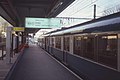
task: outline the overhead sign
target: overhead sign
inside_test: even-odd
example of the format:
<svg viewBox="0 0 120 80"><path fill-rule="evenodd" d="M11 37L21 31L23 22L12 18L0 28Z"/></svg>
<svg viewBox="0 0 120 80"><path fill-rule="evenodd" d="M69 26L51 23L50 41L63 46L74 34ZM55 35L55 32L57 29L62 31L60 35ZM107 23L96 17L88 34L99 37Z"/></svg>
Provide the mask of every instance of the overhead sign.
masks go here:
<svg viewBox="0 0 120 80"><path fill-rule="evenodd" d="M25 18L25 27L28 28L57 28L61 27L60 19L58 18Z"/></svg>
<svg viewBox="0 0 120 80"><path fill-rule="evenodd" d="M12 29L13 31L24 32L25 28L23 27L13 27Z"/></svg>

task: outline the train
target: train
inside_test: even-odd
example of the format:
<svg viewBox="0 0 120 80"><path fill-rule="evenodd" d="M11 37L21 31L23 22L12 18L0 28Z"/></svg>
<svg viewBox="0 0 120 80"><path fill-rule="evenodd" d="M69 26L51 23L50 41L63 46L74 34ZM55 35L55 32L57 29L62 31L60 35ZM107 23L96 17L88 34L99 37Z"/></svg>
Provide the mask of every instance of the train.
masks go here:
<svg viewBox="0 0 120 80"><path fill-rule="evenodd" d="M44 34L43 37L39 38L38 42L39 46L43 48L45 50L50 54L56 58L62 63L67 66L77 74L85 80L120 80L120 12L113 14L103 17L93 20L83 23L79 24L66 28L61 29Z"/></svg>

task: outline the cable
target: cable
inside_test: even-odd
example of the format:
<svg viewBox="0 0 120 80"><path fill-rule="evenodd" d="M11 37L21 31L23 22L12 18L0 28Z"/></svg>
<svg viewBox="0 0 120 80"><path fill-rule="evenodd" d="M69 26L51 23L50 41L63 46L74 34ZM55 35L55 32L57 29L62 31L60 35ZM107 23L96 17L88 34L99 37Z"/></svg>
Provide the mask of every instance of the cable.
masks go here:
<svg viewBox="0 0 120 80"><path fill-rule="evenodd" d="M60 14L59 15L64 14L64 13L69 13L70 12L70 13L73 12L74 10L73 11L69 11L69 10L74 9L76 7L76 5L80 4L81 3L83 5L82 2L86 3L86 1L88 1L88 0L78 0L71 5L67 8ZM69 15L69 14L65 14L65 15ZM70 8L72 8L70 9ZM68 11L69 11L69 12Z"/></svg>
<svg viewBox="0 0 120 80"><path fill-rule="evenodd" d="M78 0L69 7L71 7L75 5L75 4L79 4L76 2L79 2L79 0ZM83 0L81 0L82 3Z"/></svg>
<svg viewBox="0 0 120 80"><path fill-rule="evenodd" d="M104 11L108 11L110 15L111 14L117 12L117 9L116 9L118 5L118 8L120 8L120 2L119 4L106 9L98 13L104 13ZM112 13L109 12L112 11ZM119 11L119 10L118 9L118 11Z"/></svg>
<svg viewBox="0 0 120 80"><path fill-rule="evenodd" d="M84 0L81 1L77 0L77 1L64 10L63 13L66 11L70 10L69 9L74 7L78 4L84 1Z"/></svg>
<svg viewBox="0 0 120 80"><path fill-rule="evenodd" d="M108 10L113 8L113 9L115 8L116 9L115 7L116 7L117 5L114 6L114 4L117 4L120 5L120 4L117 3L120 3L120 0L116 0L113 3L111 3L112 1L105 1L104 3L103 2L101 2L101 0L76 0L77 1L68 7L64 12L61 13L65 13L66 16L74 16L74 15L79 15L79 14L82 14L80 13L78 14L78 12L82 11L83 10L86 10L82 12L83 13L86 12L87 14L88 10L90 10L90 8L93 9L91 7L93 7L93 4L96 3L96 6L97 6L97 15L102 15L103 12L104 12L104 7L106 7L106 6L111 6L112 5L112 7L108 8ZM107 2L107 4L105 4L105 2ZM96 3L96 2L99 2L99 3ZM78 8L78 7L81 7L81 8ZM92 14L92 11L91 11L91 14ZM88 5L87 3L89 3ZM88 10L85 9L88 9ZM79 4L81 4L79 5ZM88 8L89 7L89 9ZM119 2L118 2L119 1ZM101 4L100 4L101 3ZM87 5L86 5L87 4ZM82 6L82 7L81 6ZM107 9L106 9L107 10ZM71 14L70 14L71 13Z"/></svg>

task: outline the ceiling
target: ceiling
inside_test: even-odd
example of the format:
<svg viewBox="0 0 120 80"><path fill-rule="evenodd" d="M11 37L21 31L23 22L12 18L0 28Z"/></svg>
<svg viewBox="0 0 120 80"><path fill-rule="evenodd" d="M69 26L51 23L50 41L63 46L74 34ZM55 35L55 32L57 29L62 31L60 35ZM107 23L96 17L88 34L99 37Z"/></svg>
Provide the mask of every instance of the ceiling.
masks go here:
<svg viewBox="0 0 120 80"><path fill-rule="evenodd" d="M10 17L15 23L14 22L14 26L18 26L22 27L20 26L24 27L25 23L25 17L35 17L39 18L43 17L42 18L46 17L46 18L50 17L54 17L58 15L61 12L69 5L75 0L0 0L0 5ZM40 29L26 29L26 32L33 33L34 33Z"/></svg>

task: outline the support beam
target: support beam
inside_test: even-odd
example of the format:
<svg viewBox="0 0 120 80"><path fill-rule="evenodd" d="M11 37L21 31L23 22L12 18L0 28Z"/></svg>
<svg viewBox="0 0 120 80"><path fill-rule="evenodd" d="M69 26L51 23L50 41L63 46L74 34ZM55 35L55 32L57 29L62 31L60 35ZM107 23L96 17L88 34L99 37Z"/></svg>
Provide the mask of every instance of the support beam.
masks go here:
<svg viewBox="0 0 120 80"><path fill-rule="evenodd" d="M46 0L48 1L42 0L44 1L38 0L39 1L34 1L26 0L28 1L24 0L16 0L12 3L16 5L17 4L35 4L44 5L48 5L53 3L53 1L50 1Z"/></svg>
<svg viewBox="0 0 120 80"><path fill-rule="evenodd" d="M11 55L10 57L11 51L11 38L12 34L11 36L12 28L13 27L7 27L7 31L5 32L7 32L6 41L6 62L7 64L11 63Z"/></svg>
<svg viewBox="0 0 120 80"><path fill-rule="evenodd" d="M27 7L36 8L45 8L46 6L46 8L50 5L48 4L41 4L37 3L39 4L26 3L19 3L15 4L15 7L25 7L29 8Z"/></svg>
<svg viewBox="0 0 120 80"><path fill-rule="evenodd" d="M11 10L16 17L17 17L16 20L17 24L20 24L21 21L19 16L13 5L10 1L11 0L6 0L8 4L11 9Z"/></svg>

